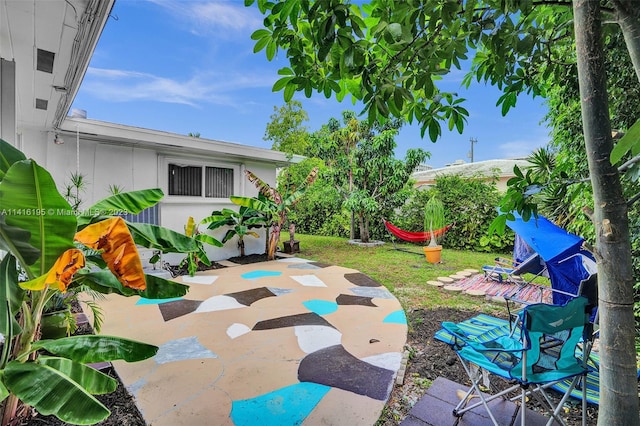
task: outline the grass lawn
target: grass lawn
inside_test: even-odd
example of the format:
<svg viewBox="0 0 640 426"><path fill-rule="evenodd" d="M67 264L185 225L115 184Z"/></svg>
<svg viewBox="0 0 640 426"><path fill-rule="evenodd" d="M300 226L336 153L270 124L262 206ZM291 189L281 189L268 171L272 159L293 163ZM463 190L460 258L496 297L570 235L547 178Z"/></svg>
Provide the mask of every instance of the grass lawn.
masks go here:
<svg viewBox="0 0 640 426"><path fill-rule="evenodd" d="M300 240L300 257L330 264L356 269L368 275L382 284L396 296L406 311L410 311L414 309L444 307L459 309L475 310L491 314L497 310L504 311L504 306L488 302L483 298L445 291L444 289L427 284L427 282L441 276L448 276L464 269L474 269L481 270L482 265L493 263L497 253L480 253L443 249L441 263L433 265L427 262L421 246L409 244L398 244L398 247L417 253L415 254L394 250L391 243L376 247L360 247L348 244L348 239L342 238L305 235L296 233L296 239ZM281 241L288 240L288 233L282 233Z"/></svg>

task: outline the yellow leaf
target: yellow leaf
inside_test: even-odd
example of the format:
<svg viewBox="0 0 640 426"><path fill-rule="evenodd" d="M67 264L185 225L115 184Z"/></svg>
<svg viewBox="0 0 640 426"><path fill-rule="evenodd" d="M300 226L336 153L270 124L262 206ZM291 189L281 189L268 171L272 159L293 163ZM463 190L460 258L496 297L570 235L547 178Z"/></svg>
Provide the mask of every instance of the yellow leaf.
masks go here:
<svg viewBox="0 0 640 426"><path fill-rule="evenodd" d="M89 225L75 235L75 240L93 249L102 251L102 257L111 271L124 286L138 290L146 290L146 283L142 266L136 246L125 222L121 217L115 217Z"/></svg>
<svg viewBox="0 0 640 426"><path fill-rule="evenodd" d="M185 235L189 237L195 236L194 235L196 227L195 223L194 218L190 216L188 219L187 223L185 226Z"/></svg>
<svg viewBox="0 0 640 426"><path fill-rule="evenodd" d="M20 284L21 287L28 290L33 290L37 291L42 290L47 286L51 287L55 287L59 290L64 293L71 282L75 273L80 269L85 266L85 259L83 253L77 249L69 249L60 256L48 273L37 278Z"/></svg>

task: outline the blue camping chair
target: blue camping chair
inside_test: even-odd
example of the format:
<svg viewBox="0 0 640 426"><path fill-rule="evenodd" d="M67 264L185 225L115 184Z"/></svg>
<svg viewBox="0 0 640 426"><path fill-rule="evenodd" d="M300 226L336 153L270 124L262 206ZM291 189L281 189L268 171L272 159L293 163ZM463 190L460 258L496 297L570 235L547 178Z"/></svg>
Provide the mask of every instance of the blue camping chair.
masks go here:
<svg viewBox="0 0 640 426"><path fill-rule="evenodd" d="M586 421L586 387L580 384L585 383L588 370L586 361L575 356L580 350L580 345L590 340L593 334L590 319L592 307L586 297L576 297L563 306L536 304L526 306L518 315L519 322L515 330L508 324L489 329L487 333L480 334L470 333L468 328L449 322L443 322L442 326L449 339L449 343L455 351L471 381L472 386L453 411L459 417L469 410L484 406L494 424L499 425L488 402L505 396L519 389L521 394L511 400L521 399L521 424L526 425L526 396L533 396L550 408L551 416L548 425L555 420L563 424L560 414L563 405L577 386L582 386L582 403L583 425ZM484 394L479 387L484 375L478 375L478 368L509 381L516 381L515 385L494 395ZM572 379L560 402L555 407L546 391L547 388L566 379ZM470 399L475 396L480 397L480 402L468 405Z"/></svg>

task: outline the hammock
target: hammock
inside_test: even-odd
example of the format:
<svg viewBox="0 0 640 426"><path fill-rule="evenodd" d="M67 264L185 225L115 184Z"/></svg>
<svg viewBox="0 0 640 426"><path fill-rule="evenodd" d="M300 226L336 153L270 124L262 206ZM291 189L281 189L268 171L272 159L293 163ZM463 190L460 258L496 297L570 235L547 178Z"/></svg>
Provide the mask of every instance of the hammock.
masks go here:
<svg viewBox="0 0 640 426"><path fill-rule="evenodd" d="M427 241L431 239L431 232L415 232L405 231L401 229L389 222L383 219L383 222L388 231L393 235L402 240L414 243L423 242ZM434 236L438 238L444 235L453 225L453 223L442 228L433 231Z"/></svg>

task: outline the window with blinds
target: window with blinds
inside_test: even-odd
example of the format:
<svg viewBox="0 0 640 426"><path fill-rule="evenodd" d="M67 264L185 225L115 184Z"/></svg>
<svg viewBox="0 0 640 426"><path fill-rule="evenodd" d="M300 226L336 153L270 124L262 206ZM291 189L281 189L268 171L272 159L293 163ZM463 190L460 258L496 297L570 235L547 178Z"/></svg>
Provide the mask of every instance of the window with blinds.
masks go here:
<svg viewBox="0 0 640 426"><path fill-rule="evenodd" d="M227 198L233 195L234 185L234 169L218 167L168 164L168 189L169 195L176 196L189 196L215 198ZM202 190L204 186L204 195Z"/></svg>

